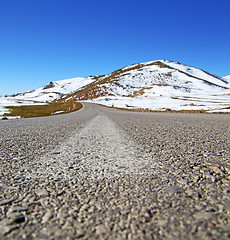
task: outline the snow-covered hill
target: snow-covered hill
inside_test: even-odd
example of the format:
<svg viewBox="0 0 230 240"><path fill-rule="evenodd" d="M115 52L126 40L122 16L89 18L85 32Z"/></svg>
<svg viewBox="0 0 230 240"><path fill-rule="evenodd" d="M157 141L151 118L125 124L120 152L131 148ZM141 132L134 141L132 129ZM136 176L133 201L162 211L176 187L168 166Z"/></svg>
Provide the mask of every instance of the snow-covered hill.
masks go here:
<svg viewBox="0 0 230 240"><path fill-rule="evenodd" d="M51 82L47 85L41 88L26 92L17 94L7 98L0 98L0 116L6 111L3 107L11 105L40 104L44 104L53 100L64 101L85 101L103 104L104 105L131 109L139 108L162 111L167 110L203 110L209 112L230 112L230 75L222 78L200 69L175 62L163 60L159 60L138 64L134 64L115 71L107 75L83 78L77 78Z"/></svg>
<svg viewBox="0 0 230 240"><path fill-rule="evenodd" d="M57 99L63 96L64 95L70 94L80 89L84 86L96 80L92 77L82 78L78 77L80 78L75 78L63 80L52 82L45 86L31 91L20 93L16 95L15 95L11 98L24 101L41 102L49 102L55 99Z"/></svg>
<svg viewBox="0 0 230 240"><path fill-rule="evenodd" d="M229 85L227 80L214 75L197 68L174 62L162 60L138 64L136 64L123 68L112 73L111 74L99 77L94 83L89 86L87 86L72 96L76 99L99 103L110 106L126 108L147 108L153 110L159 110L161 111L166 109L177 110L193 110L218 111L230 111L230 95Z"/></svg>
<svg viewBox="0 0 230 240"><path fill-rule="evenodd" d="M61 97L72 93L75 92L91 82L95 81L94 77L81 78L79 77L77 78L69 79L51 82L47 85L43 87L34 90L16 94L9 97L0 97L0 118L4 113L8 113L9 111L4 107L9 106L13 106L41 104L45 104Z"/></svg>

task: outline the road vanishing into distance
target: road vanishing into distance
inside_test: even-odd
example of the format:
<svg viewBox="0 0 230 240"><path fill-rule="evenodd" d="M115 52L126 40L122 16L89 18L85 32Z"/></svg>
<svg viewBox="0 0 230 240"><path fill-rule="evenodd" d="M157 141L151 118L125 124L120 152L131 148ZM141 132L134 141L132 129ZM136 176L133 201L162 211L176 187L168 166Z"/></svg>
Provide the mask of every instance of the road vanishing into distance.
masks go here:
<svg viewBox="0 0 230 240"><path fill-rule="evenodd" d="M84 108L80 111L68 114L37 118L0 121L0 239L230 239L230 115L224 114L199 114L134 112L117 110L93 104L84 103Z"/></svg>

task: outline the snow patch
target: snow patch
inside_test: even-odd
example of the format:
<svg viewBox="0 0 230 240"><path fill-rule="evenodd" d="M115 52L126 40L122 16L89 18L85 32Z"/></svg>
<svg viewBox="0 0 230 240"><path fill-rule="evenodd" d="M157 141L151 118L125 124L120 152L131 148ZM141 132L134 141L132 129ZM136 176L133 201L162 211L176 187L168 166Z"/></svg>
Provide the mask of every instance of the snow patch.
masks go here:
<svg viewBox="0 0 230 240"><path fill-rule="evenodd" d="M52 115L63 113L65 111L55 111L57 112L53 112Z"/></svg>

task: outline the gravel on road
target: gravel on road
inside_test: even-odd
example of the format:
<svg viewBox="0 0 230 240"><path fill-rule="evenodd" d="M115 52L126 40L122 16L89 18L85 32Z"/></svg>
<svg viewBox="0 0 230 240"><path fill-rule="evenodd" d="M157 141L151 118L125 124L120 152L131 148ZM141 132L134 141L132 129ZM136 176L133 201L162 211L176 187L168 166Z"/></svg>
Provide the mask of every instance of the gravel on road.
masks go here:
<svg viewBox="0 0 230 240"><path fill-rule="evenodd" d="M230 115L162 113L144 113L120 111L91 104L84 104L84 109L74 113L49 117L3 121L0 122L0 157L1 165L0 178L0 239L199 239L230 239Z"/></svg>

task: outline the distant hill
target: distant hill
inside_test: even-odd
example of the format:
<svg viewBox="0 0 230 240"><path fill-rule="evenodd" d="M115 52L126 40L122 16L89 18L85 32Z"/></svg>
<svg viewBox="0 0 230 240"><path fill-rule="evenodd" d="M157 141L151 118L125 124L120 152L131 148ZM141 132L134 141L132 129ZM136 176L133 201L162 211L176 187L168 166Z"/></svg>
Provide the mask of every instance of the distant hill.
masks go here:
<svg viewBox="0 0 230 240"><path fill-rule="evenodd" d="M77 77L79 78L75 78L57 81L51 82L45 86L31 91L28 91L16 94L11 96L15 99L25 101L47 102L48 101L49 102L71 93L75 92L80 89L84 86L96 80L92 77L83 78Z"/></svg>

